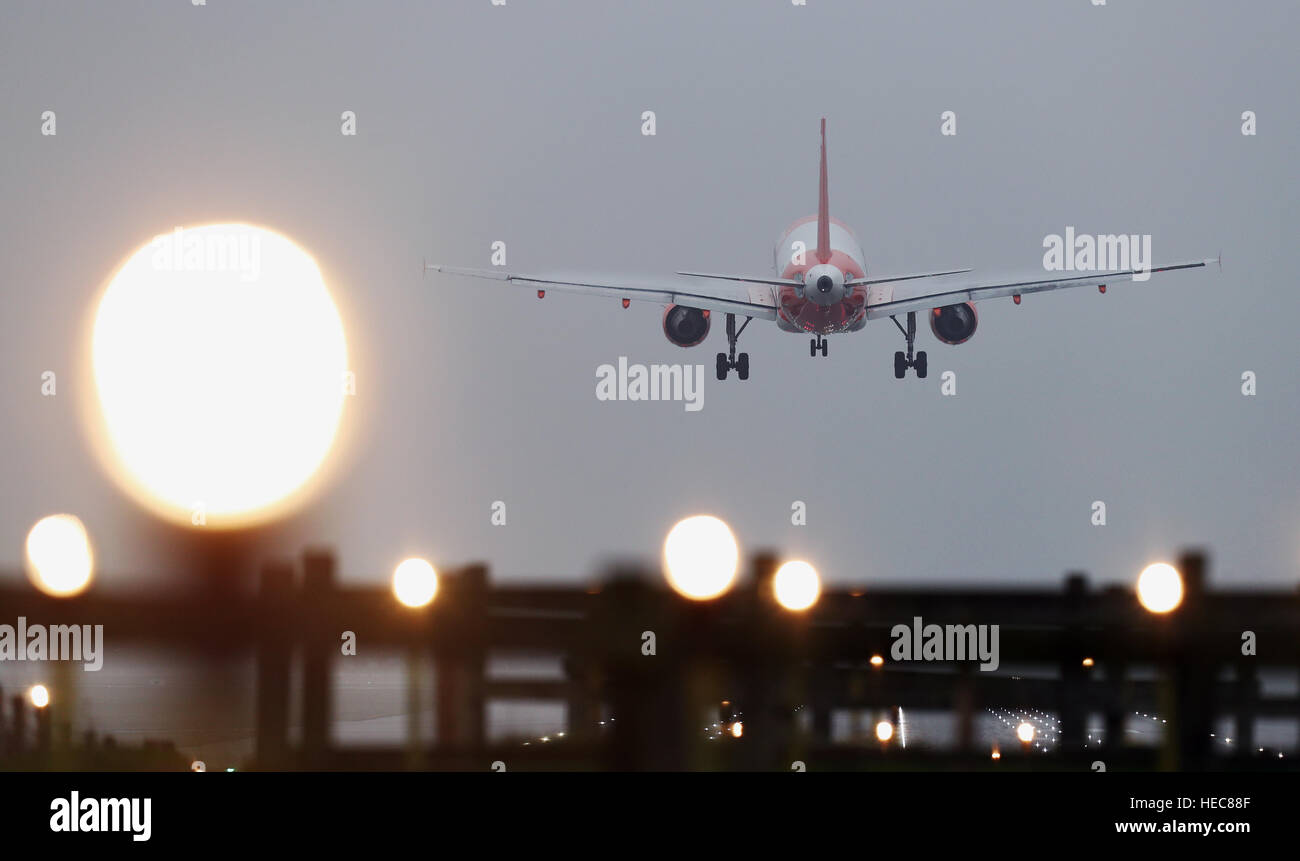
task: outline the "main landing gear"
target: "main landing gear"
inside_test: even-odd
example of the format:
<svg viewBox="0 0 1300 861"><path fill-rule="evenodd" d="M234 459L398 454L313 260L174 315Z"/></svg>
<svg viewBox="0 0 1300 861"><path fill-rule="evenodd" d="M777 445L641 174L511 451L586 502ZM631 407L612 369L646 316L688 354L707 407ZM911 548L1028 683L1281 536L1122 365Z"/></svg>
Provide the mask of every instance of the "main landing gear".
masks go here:
<svg viewBox="0 0 1300 861"><path fill-rule="evenodd" d="M810 356L815 357L819 351L823 357L828 356L828 341L823 335L816 335L810 342Z"/></svg>
<svg viewBox="0 0 1300 861"><path fill-rule="evenodd" d="M891 315L892 319L906 338L906 355L901 350L894 353L894 370L896 379L902 379L909 367L915 369L918 378L924 379L928 374L927 355L925 351L919 351L913 357L913 349L916 330L916 312L908 312L906 330L898 321L896 317Z"/></svg>
<svg viewBox="0 0 1300 861"><path fill-rule="evenodd" d="M716 374L718 380L726 380L729 370L735 369L740 380L747 380L749 376L749 357L747 353L741 353L737 357L736 346L739 336L748 325L752 318L748 317L737 331L735 323L735 313L726 313L726 334L729 346L728 353L719 352L716 356Z"/></svg>

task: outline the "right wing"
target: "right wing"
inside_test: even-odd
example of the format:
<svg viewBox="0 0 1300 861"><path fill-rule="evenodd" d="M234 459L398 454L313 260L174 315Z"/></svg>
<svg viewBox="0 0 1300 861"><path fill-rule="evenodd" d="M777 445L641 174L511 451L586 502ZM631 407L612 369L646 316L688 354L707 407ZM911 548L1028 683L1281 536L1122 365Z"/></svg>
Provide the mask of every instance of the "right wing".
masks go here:
<svg viewBox="0 0 1300 861"><path fill-rule="evenodd" d="M515 284L539 291L551 290L617 299L652 302L662 305L675 304L775 321L777 312L775 291L769 282L745 283L732 283L736 278L720 284L698 284L671 278L618 277L608 278L570 277L555 275L524 275L495 270L469 269L426 263L425 270Z"/></svg>
<svg viewBox="0 0 1300 861"><path fill-rule="evenodd" d="M1131 269L1015 278L990 278L986 276L973 276L966 278L920 278L909 282L905 287L880 293L869 298L866 315L869 320L953 304L1085 286L1101 286L1115 282L1134 281L1136 275L1200 268L1216 263L1216 259L1203 259L1165 265L1141 271Z"/></svg>

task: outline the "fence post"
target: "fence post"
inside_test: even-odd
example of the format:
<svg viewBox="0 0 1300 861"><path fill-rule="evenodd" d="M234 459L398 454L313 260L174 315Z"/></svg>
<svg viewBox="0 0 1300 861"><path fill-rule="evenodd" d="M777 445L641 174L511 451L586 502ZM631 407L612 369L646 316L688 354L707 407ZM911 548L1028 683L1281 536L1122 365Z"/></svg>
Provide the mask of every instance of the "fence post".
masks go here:
<svg viewBox="0 0 1300 861"><path fill-rule="evenodd" d="M292 640L287 626L291 623L290 601L293 587L294 571L291 563L278 561L266 564L260 572L257 619L256 737L255 756L259 768L268 769L283 767L288 741L290 674Z"/></svg>
<svg viewBox="0 0 1300 861"><path fill-rule="evenodd" d="M1205 638L1205 589L1206 557L1201 551L1189 550L1180 555L1178 566L1184 585L1183 605L1175 611L1175 651L1171 656L1173 668L1177 754L1177 769L1182 770L1200 770L1206 766L1213 723L1213 689L1216 683L1217 662L1213 661L1209 650L1217 648Z"/></svg>
<svg viewBox="0 0 1300 861"><path fill-rule="evenodd" d="M1253 656L1239 656L1236 662L1236 671L1235 692L1238 704L1235 716L1236 725L1234 738L1240 742L1240 752L1249 755L1255 745L1255 719L1259 694L1259 682Z"/></svg>
<svg viewBox="0 0 1300 861"><path fill-rule="evenodd" d="M327 626L334 604L335 559L329 551L309 550L303 553L303 585L298 610L302 625L301 643L303 658L302 713L304 768L325 768L332 722L331 658L338 641Z"/></svg>
<svg viewBox="0 0 1300 861"><path fill-rule="evenodd" d="M486 565L474 564L463 568L449 577L446 591L450 606L439 607L440 614L456 616L457 630L463 632L459 641L450 651L441 648L435 656L436 687L437 745L446 750L456 750L461 753L478 753L484 745L486 716L486 643L484 637L487 623L488 575Z"/></svg>
<svg viewBox="0 0 1300 861"><path fill-rule="evenodd" d="M743 764L751 770L771 770L779 765L784 739L793 739L795 735L794 709L781 701L786 685L790 655L780 653L788 638L780 636L778 624L786 620L798 625L799 619L785 620L778 615L781 611L775 600L773 582L779 561L774 552L762 551L752 557L753 582L750 606L745 615L747 623L740 682L741 686L740 704L744 712Z"/></svg>
<svg viewBox="0 0 1300 861"><path fill-rule="evenodd" d="M649 586L636 569L615 569L601 595L601 620L595 635L595 646L608 660L608 688L615 722L609 767L617 771L685 768L688 757L688 743L683 731L703 732L694 715L686 715L683 672L687 668L682 655L692 644L681 642L680 608L672 603L677 599ZM643 632L654 632L655 654L644 654Z"/></svg>
<svg viewBox="0 0 1300 861"><path fill-rule="evenodd" d="M16 694L11 698L12 708L12 717L10 737L10 750L17 754L22 754L26 741L26 715L24 697L20 694Z"/></svg>
<svg viewBox="0 0 1300 861"><path fill-rule="evenodd" d="M51 755L52 727L51 709L57 707L54 705L48 705L42 708L35 709L35 748L40 757L47 758Z"/></svg>
<svg viewBox="0 0 1300 861"><path fill-rule="evenodd" d="M575 742L587 743L597 736L596 730L600 719L599 706L599 676L592 668L586 654L569 653L563 660L565 678L567 722L566 729L569 737Z"/></svg>
<svg viewBox="0 0 1300 861"><path fill-rule="evenodd" d="M1081 620L1087 593L1086 576L1080 572L1073 572L1067 575L1064 593L1065 608L1062 638L1059 645L1061 658L1057 708L1060 719L1060 750L1075 752L1084 747L1088 675L1083 666Z"/></svg>
<svg viewBox="0 0 1300 861"><path fill-rule="evenodd" d="M1101 747L1108 756L1119 755L1124 745L1124 728L1128 703L1128 664L1121 648L1121 643L1131 640L1132 634L1123 625L1123 620L1131 619L1136 599L1132 592L1120 586L1106 587L1101 599L1106 620L1101 636L1105 651L1104 726Z"/></svg>
<svg viewBox="0 0 1300 861"><path fill-rule="evenodd" d="M974 749L974 715L976 707L976 690L975 672L970 661L964 661L957 664L956 680L954 684L954 704L956 731L956 749L963 754L970 754Z"/></svg>

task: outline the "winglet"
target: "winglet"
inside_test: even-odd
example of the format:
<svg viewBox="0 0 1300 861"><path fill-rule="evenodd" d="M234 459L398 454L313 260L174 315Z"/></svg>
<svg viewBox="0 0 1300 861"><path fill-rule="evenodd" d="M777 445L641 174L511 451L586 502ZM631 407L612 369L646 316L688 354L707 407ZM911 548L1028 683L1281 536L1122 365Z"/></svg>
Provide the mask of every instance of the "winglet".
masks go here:
<svg viewBox="0 0 1300 861"><path fill-rule="evenodd" d="M824 116L821 120L821 144L818 217L816 258L821 263L827 263L831 258L831 252L829 234L830 223L828 201L828 181L826 139L826 121Z"/></svg>

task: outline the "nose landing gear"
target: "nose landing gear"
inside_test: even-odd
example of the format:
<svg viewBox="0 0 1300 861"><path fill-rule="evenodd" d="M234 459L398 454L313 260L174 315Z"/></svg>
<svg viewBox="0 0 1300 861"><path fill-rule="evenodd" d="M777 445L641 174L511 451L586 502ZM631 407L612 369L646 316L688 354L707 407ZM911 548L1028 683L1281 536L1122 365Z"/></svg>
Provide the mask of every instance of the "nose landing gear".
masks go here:
<svg viewBox="0 0 1300 861"><path fill-rule="evenodd" d="M897 351L894 356L894 371L896 379L902 379L909 367L915 369L917 377L922 379L926 378L928 372L927 355L925 351L918 351L914 356L913 351L916 329L916 312L908 312L906 329L900 324L895 316L890 316L906 339L906 354L901 351Z"/></svg>
<svg viewBox="0 0 1300 861"><path fill-rule="evenodd" d="M828 341L823 335L816 335L810 342L810 356L815 357L820 350L822 357L828 356Z"/></svg>
<svg viewBox="0 0 1300 861"><path fill-rule="evenodd" d="M716 376L719 381L726 380L729 370L735 369L740 380L747 380L749 376L749 357L747 353L741 353L737 357L736 346L739 337L752 318L748 317L737 331L735 324L735 313L726 313L726 334L729 346L728 353L719 352L716 356Z"/></svg>

